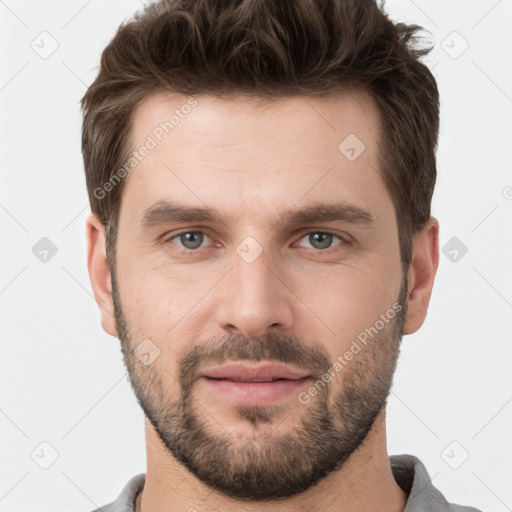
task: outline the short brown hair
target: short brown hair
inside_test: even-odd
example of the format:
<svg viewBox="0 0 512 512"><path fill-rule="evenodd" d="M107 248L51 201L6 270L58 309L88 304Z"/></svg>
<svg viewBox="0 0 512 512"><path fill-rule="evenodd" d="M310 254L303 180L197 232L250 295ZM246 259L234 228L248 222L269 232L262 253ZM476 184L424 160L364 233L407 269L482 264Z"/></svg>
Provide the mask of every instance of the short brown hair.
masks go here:
<svg viewBox="0 0 512 512"><path fill-rule="evenodd" d="M369 92L377 102L380 113L380 173L393 200L399 229L400 251L403 268L407 269L411 260L413 235L423 227L430 217L430 205L436 179L436 154L439 126L439 95L435 79L429 70L419 59L431 50L417 47L419 26L392 22L375 0L161 0L147 6L119 28L115 36L103 52L99 74L82 99L83 120L82 147L88 192L92 212L97 214L106 228L107 255L114 261L121 195L126 178L100 199L94 191L104 185L123 164L129 151L133 114L137 106L151 94L162 91L193 95L207 94L221 97L243 94L258 98L327 95L352 85Z"/></svg>

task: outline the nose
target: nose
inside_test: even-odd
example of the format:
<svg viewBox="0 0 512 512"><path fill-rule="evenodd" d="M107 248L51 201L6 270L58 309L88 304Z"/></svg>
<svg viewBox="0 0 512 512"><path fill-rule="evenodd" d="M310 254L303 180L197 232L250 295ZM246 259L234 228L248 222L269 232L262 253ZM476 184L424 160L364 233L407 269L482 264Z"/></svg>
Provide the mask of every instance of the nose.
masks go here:
<svg viewBox="0 0 512 512"><path fill-rule="evenodd" d="M268 329L289 330L293 322L292 294L286 282L286 278L282 270L277 270L282 267L272 262L267 252L263 251L253 262L234 252L232 269L223 281L222 290L218 297L219 302L216 309L218 326L231 334L242 334L248 337L258 337L267 333Z"/></svg>

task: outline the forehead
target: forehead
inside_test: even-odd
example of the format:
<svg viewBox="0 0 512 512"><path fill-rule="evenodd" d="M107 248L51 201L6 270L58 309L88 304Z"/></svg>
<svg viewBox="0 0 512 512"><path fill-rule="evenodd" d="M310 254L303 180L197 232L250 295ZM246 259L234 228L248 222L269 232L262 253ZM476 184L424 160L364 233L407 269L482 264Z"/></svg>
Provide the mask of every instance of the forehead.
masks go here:
<svg viewBox="0 0 512 512"><path fill-rule="evenodd" d="M366 143L372 145L372 140L377 133L375 128L379 121L378 107L372 95L361 89L350 88L328 96L316 97L305 95L281 98L262 98L243 95L234 96L225 99L207 95L191 96L162 92L153 94L140 103L133 116L132 133L132 149L139 147L149 135L159 143L172 145L173 140L194 133L196 147L202 146L202 137L207 143L225 147L241 142L247 142L247 134L256 144L260 141L269 144L281 145L286 142L295 143L303 136L308 134L312 136L319 131L331 131L333 136L326 140L327 145L352 133L358 135ZM269 139L270 133L279 133L278 139ZM265 130L255 130L264 126Z"/></svg>
<svg viewBox="0 0 512 512"><path fill-rule="evenodd" d="M209 204L217 210L225 210L227 217L232 209L248 215L261 214L266 209L290 207L300 201L304 206L309 201L317 203L323 198L330 202L347 199L362 204L390 200L380 176L378 159L379 113L375 100L367 92L352 89L335 95L320 97L300 96L269 101L241 96L224 99L203 95L192 97L166 93L154 94L139 105L133 116L131 151L139 155L130 167L120 207L135 221L139 220L143 211L159 201L178 198L189 205L202 206Z"/></svg>

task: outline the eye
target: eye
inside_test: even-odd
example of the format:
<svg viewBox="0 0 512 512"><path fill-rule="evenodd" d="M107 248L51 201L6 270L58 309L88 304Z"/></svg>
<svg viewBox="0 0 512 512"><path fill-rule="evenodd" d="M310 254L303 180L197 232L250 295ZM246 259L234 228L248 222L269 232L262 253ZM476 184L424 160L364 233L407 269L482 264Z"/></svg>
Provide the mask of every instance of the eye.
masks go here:
<svg viewBox="0 0 512 512"><path fill-rule="evenodd" d="M306 234L300 240L306 238L311 245L313 249L322 251L328 249L332 248L333 237L338 239L342 242L336 245L341 245L348 244L348 242L338 235L328 232L318 231L314 231Z"/></svg>
<svg viewBox="0 0 512 512"><path fill-rule="evenodd" d="M179 248L180 247L187 250L195 250L200 248L205 239L210 237L201 231L185 231L172 236L168 240L168 242L178 243ZM176 238L177 242L174 241ZM182 244L181 247L179 244Z"/></svg>
<svg viewBox="0 0 512 512"><path fill-rule="evenodd" d="M206 247L203 242L207 242L210 237L203 231L193 230L195 231L185 231L178 233L167 239L166 243L172 243L177 245L181 249L188 251L194 251ZM306 239L309 244L311 249L318 251L326 251L333 248L333 239L337 239L341 242L337 244L334 247L349 244L349 242L340 236L333 233L321 231L312 231L302 236L300 240Z"/></svg>

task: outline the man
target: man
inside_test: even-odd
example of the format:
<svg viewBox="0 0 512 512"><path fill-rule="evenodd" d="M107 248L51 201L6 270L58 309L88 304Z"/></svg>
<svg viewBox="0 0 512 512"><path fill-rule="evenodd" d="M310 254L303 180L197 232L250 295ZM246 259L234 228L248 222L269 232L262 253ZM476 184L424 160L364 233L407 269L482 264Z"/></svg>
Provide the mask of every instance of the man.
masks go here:
<svg viewBox="0 0 512 512"><path fill-rule="evenodd" d="M418 27L392 23L374 0L226 0L170 0L154 3L121 27L102 55L100 74L84 96L83 154L92 213L87 222L88 267L104 330L119 338L132 385L146 418L147 472L132 478L114 503L100 510L117 512L232 511L475 511L468 507L449 504L431 482L425 467L414 455L387 455L385 410L403 334L414 333L424 322L438 264L438 221L429 214L436 175L436 149L439 125L439 99L435 78L418 59L426 52L411 45Z"/></svg>

